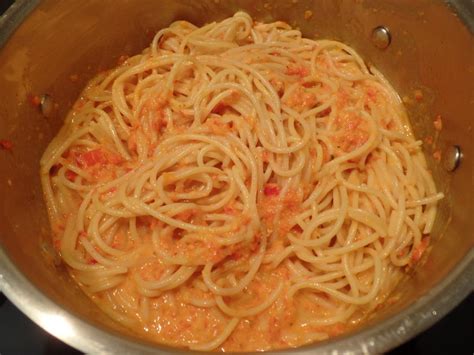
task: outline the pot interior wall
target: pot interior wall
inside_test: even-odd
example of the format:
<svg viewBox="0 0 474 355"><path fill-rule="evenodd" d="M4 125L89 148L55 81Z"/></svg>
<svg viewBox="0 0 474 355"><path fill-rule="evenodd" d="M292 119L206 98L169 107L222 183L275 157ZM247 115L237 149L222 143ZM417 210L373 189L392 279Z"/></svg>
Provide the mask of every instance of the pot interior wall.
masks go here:
<svg viewBox="0 0 474 355"><path fill-rule="evenodd" d="M51 254L48 223L39 180L39 160L47 144L61 126L63 118L87 81L97 72L114 66L121 55L137 53L147 46L156 31L175 20L184 19L200 24L232 15L237 10L244 9L260 20L269 21L279 19L299 27L307 37L339 39L354 47L368 63L372 63L383 72L405 100L416 136L421 140L432 135L435 139L435 147L426 144L425 151L439 189L448 196L441 204L433 239L433 251L425 264L417 270L399 290L401 298L399 303L378 313L373 322L385 318L411 304L443 279L473 246L472 189L472 124L469 119L474 111L474 39L457 17L441 1L383 0L355 1L351 0L285 1L227 1L119 0L59 2L43 1L26 19L0 52L0 139L11 139L15 145L12 151L0 151L0 241L10 258L27 278L54 301L73 313L103 328L124 333L123 329L103 315L77 288L67 274L65 269ZM443 150L452 143L463 147L464 159L459 169L453 174L446 173L432 157L434 150ZM382 52L370 43L370 31L379 24L390 28L393 37L391 46ZM30 103L29 96L46 94L51 96L56 105L51 116L47 119ZM443 130L439 135L434 132L433 120L438 113L443 119ZM414 99L414 90L423 91L423 101ZM305 10L312 10L312 17L304 20Z"/></svg>

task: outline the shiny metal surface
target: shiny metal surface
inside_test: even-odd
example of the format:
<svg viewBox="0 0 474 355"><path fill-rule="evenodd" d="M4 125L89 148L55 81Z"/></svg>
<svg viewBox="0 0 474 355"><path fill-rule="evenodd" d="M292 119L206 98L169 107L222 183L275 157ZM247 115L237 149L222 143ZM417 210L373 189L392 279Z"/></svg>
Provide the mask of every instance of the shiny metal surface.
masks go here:
<svg viewBox="0 0 474 355"><path fill-rule="evenodd" d="M445 169L449 172L454 172L459 166L461 162L462 156L462 152L460 147L456 145L454 145L447 147L447 148L443 155L443 165Z"/></svg>
<svg viewBox="0 0 474 355"><path fill-rule="evenodd" d="M415 133L421 139L436 137L424 149L438 186L447 195L441 204L433 236L433 249L426 263L416 270L397 291L400 297L398 304L381 309L362 327L353 332L322 343L290 350L295 353L379 353L394 347L427 328L451 309L474 288L474 227L472 193L473 142L471 117L474 110L474 40L471 32L473 19L469 2L451 0L449 9L444 2L431 0L323 0L275 1L269 6L261 0L196 1L188 0L87 0L71 2L18 0L0 21L0 114L0 138L13 140L13 152L0 152L0 287L7 297L35 322L65 342L88 353L177 353L181 351L147 342L108 318L79 290L51 250L48 225L39 180L39 159L47 144L57 131L65 114L86 82L98 71L114 66L119 55L137 53L146 46L155 31L177 19L186 19L198 24L228 16L242 8L261 20L281 19L301 28L305 35L343 40L360 52L366 61L375 64L388 78L403 98L410 115ZM455 144L462 146L465 153L462 163L454 173L448 173L431 156ZM372 45L370 38L372 29L381 24L388 27L393 35L391 46L382 51ZM47 118L28 102L30 95L48 94L53 100L53 108ZM438 114L443 117L443 131L437 136L432 121ZM311 9L314 15L305 21L304 12ZM422 92L422 101L415 99L414 91ZM75 74L80 78L72 83L70 76Z"/></svg>
<svg viewBox="0 0 474 355"><path fill-rule="evenodd" d="M383 26L378 26L372 31L371 38L372 42L377 48L382 49L387 49L391 42L391 34L388 28L387 28Z"/></svg>
<svg viewBox="0 0 474 355"><path fill-rule="evenodd" d="M50 95L46 94L42 94L40 98L40 104L39 106L40 110L44 117L48 118L52 116L54 108L54 104L53 100Z"/></svg>

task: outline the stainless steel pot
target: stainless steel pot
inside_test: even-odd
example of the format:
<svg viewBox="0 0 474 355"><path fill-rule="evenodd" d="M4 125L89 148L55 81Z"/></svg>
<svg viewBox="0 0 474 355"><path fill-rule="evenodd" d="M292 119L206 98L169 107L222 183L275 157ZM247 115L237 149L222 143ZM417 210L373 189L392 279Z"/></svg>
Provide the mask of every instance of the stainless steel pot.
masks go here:
<svg viewBox="0 0 474 355"><path fill-rule="evenodd" d="M168 353L181 351L150 343L110 320L83 294L69 277L63 265L51 256L48 226L39 180L39 159L48 142L57 131L63 118L85 83L99 70L112 67L120 55L139 52L147 45L156 30L178 19L186 19L198 24L228 16L242 8L261 20L281 19L301 28L305 35L339 39L356 48L368 62L372 62L385 74L405 100L418 138L434 137L434 144L424 148L438 186L447 196L441 205L433 237L433 249L426 263L417 269L397 290L400 300L397 304L381 309L359 329L328 341L292 350L296 353L375 353L386 351L414 336L444 316L473 289L474 280L473 155L472 115L474 111L474 2L467 0L442 2L433 0L307 0L287 1L233 0L188 1L182 0L134 0L35 1L18 0L0 20L0 125L0 139L10 138L15 146L11 152L0 151L0 287L10 300L38 324L65 342L86 352L121 353ZM372 30L381 24L391 32L391 45L383 51L371 39ZM29 103L30 95L48 94L54 104L41 110ZM443 117L443 131L438 135L433 129L433 119L437 114ZM432 159L433 152L440 150L443 165ZM456 170L456 161L460 156L453 145L462 149L462 161ZM304 19L305 10L312 10L312 18ZM78 75L78 80L71 80L71 75Z"/></svg>

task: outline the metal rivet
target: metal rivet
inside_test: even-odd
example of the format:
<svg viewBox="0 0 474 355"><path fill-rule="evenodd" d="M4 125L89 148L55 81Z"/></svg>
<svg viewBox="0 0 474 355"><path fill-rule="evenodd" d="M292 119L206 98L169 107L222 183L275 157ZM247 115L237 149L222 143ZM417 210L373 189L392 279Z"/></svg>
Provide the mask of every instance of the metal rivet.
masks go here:
<svg viewBox="0 0 474 355"><path fill-rule="evenodd" d="M383 26L377 26L372 32L371 39L373 44L378 48L381 49L385 49L390 45L391 41L391 35L389 29Z"/></svg>
<svg viewBox="0 0 474 355"><path fill-rule="evenodd" d="M48 118L52 116L51 115L53 111L53 101L51 97L47 94L43 94L41 97L40 102L40 108L41 112L44 116Z"/></svg>
<svg viewBox="0 0 474 355"><path fill-rule="evenodd" d="M452 145L454 146L449 146L446 150L443 155L443 165L445 169L449 172L453 172L454 171L459 167L462 157L462 152L460 147L456 145Z"/></svg>

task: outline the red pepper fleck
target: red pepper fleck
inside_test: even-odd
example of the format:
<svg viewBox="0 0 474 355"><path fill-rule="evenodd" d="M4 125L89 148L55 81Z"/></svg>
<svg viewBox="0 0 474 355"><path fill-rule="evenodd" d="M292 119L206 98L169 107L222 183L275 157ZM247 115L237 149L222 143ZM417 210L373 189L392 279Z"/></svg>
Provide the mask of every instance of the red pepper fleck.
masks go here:
<svg viewBox="0 0 474 355"><path fill-rule="evenodd" d="M262 153L262 160L264 163L268 163L270 160L270 155L271 153L265 150Z"/></svg>
<svg viewBox="0 0 474 355"><path fill-rule="evenodd" d="M265 185L264 190L264 194L267 196L278 196L280 192L280 190L277 184L271 183L269 183Z"/></svg>
<svg viewBox="0 0 474 355"><path fill-rule="evenodd" d="M67 170L65 174L66 177L69 181L74 182L74 181L77 176L78 175L74 172L70 170Z"/></svg>
<svg viewBox="0 0 474 355"><path fill-rule="evenodd" d="M235 260L235 261L239 260L242 256L241 252L237 251L235 252L234 253L230 255L230 259Z"/></svg>
<svg viewBox="0 0 474 355"><path fill-rule="evenodd" d="M441 115L437 115L435 118L434 122L433 122L435 130L440 131L442 130L442 119Z"/></svg>
<svg viewBox="0 0 474 355"><path fill-rule="evenodd" d="M289 65L286 69L286 74L289 75L296 75L302 78L309 75L309 70L307 67L303 66Z"/></svg>
<svg viewBox="0 0 474 355"><path fill-rule="evenodd" d="M36 107L39 107L41 103L41 99L38 95L34 95L30 94L28 97L29 100L32 105Z"/></svg>
<svg viewBox="0 0 474 355"><path fill-rule="evenodd" d="M214 113L222 115L225 111L228 106L227 104L221 101L213 108L211 112Z"/></svg>
<svg viewBox="0 0 474 355"><path fill-rule="evenodd" d="M0 140L0 149L2 149L6 150L11 151L13 147L13 144L11 140Z"/></svg>
<svg viewBox="0 0 474 355"><path fill-rule="evenodd" d="M231 215L235 214L236 211L235 210L232 206L228 205L224 207L223 210L225 214Z"/></svg>
<svg viewBox="0 0 474 355"><path fill-rule="evenodd" d="M77 160L79 166L84 167L82 166L88 167L93 166L97 164L105 164L107 161L104 152L100 149L95 149L90 151L80 154Z"/></svg>
<svg viewBox="0 0 474 355"><path fill-rule="evenodd" d="M76 157L77 164L81 167L89 167L93 166L97 164L101 165L112 164L116 165L122 162L122 158L117 154L105 151L99 148L87 152L81 153Z"/></svg>
<svg viewBox="0 0 474 355"><path fill-rule="evenodd" d="M295 233L299 234L303 233L303 229L297 224L291 228L291 232L292 231Z"/></svg>
<svg viewBox="0 0 474 355"><path fill-rule="evenodd" d="M369 101L375 102L377 98L378 93L377 90L371 87L370 86L367 90L367 97Z"/></svg>
<svg viewBox="0 0 474 355"><path fill-rule="evenodd" d="M430 237L428 236L426 237L424 237L418 245L413 250L411 259L413 263L417 263L421 258L423 254L426 250L430 242Z"/></svg>
<svg viewBox="0 0 474 355"><path fill-rule="evenodd" d="M328 116L331 112L332 111L331 107L329 107L325 109L317 114L317 117L323 117Z"/></svg>
<svg viewBox="0 0 474 355"><path fill-rule="evenodd" d="M423 100L424 96L422 91L418 89L414 91L414 96L416 100L416 101L421 102Z"/></svg>

